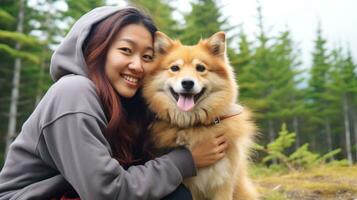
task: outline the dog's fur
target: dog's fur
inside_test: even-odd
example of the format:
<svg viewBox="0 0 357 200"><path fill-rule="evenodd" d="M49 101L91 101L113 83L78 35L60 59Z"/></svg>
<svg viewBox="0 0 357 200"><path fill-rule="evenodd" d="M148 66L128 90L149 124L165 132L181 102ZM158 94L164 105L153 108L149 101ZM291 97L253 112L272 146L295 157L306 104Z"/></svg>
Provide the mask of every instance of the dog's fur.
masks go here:
<svg viewBox="0 0 357 200"><path fill-rule="evenodd" d="M237 104L238 88L232 68L229 64L226 53L226 44L224 32L219 32L207 39L200 41L196 46L185 46L178 41L174 41L161 32L157 32L155 42L155 68L144 80L143 94L151 110L156 114L157 118L152 125L151 129L157 148L175 147L183 144L191 149L195 144L223 133L228 140L229 145L225 157L209 167L199 169L196 176L183 181L191 191L195 200L205 199L224 200L236 199L243 200L253 200L258 198L255 188L248 176L247 171L249 150L252 144L252 140L256 132L256 128L251 119L250 113L247 108L243 108ZM218 124L211 123L217 118L223 116L232 116L223 120ZM194 87L185 90L183 82L189 80ZM194 100L194 106L188 101L190 94L197 95ZM185 99L180 107L178 101L179 96Z"/></svg>

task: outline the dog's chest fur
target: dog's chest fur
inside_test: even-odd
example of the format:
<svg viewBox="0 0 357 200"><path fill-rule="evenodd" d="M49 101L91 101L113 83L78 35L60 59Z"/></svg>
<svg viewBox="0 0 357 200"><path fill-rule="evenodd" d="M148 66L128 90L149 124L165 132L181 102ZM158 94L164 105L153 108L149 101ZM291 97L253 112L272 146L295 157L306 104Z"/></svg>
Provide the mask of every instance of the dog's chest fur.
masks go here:
<svg viewBox="0 0 357 200"><path fill-rule="evenodd" d="M153 124L152 129L157 147L174 147L184 145L191 149L196 144L214 137L222 133L228 138L229 147L224 158L216 163L208 167L199 169L195 177L185 180L185 184L189 186L191 189L195 188L198 192L209 196L214 192L213 188L216 188L224 184L225 180L238 178L235 169L238 165L239 160L244 157L243 155L245 151L244 149L246 145L243 145L244 142L250 139L247 134L240 131L239 129L242 125L242 123L247 123L244 119L244 114L240 114L240 115L226 119L215 125L203 126L198 126L181 129L170 124L164 121L157 121Z"/></svg>

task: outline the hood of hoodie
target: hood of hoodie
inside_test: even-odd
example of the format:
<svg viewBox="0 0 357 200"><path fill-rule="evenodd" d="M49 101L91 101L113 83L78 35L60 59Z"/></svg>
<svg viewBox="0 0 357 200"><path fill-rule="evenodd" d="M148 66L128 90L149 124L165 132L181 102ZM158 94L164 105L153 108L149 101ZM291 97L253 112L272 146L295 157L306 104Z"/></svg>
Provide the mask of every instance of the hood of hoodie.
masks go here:
<svg viewBox="0 0 357 200"><path fill-rule="evenodd" d="M105 6L96 8L82 16L73 26L69 32L52 55L50 67L50 73L53 80L55 81L59 80L63 76L69 74L74 74L83 76L88 77L88 71L86 63L83 55L82 46L91 29L93 25L111 15L120 10L120 7L110 6Z"/></svg>

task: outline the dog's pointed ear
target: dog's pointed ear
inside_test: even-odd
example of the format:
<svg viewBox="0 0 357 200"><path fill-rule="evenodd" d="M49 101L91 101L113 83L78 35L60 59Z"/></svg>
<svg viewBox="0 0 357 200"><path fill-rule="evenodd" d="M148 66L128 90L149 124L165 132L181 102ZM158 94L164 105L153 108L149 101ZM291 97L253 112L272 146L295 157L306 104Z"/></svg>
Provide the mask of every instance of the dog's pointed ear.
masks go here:
<svg viewBox="0 0 357 200"><path fill-rule="evenodd" d="M165 34L159 31L156 31L155 36L154 48L156 53L163 54L164 54L172 47L173 43L173 41Z"/></svg>
<svg viewBox="0 0 357 200"><path fill-rule="evenodd" d="M207 45L210 51L213 55L220 56L224 56L226 51L226 37L224 32L222 31L221 31L212 35L207 41Z"/></svg>

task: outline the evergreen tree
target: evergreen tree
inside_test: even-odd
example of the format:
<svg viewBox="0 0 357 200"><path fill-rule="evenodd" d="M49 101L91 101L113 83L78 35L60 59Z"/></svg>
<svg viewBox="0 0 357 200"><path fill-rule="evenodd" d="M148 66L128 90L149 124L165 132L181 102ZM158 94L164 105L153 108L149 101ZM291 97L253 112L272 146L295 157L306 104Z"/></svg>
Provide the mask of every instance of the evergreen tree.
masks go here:
<svg viewBox="0 0 357 200"><path fill-rule="evenodd" d="M265 120L265 116L264 109L266 109L268 103L263 96L264 90L264 77L265 70L260 63L263 63L265 58L262 56L265 48L262 48L264 40L258 43L258 47L254 46L253 42L249 40L246 34L243 29L242 29L238 36L239 37L238 52L232 60L232 64L234 67L237 74L237 79L240 93L239 98L240 103L247 106L254 111L254 115L258 121L259 127L261 127L261 130L266 130L266 126L264 126ZM265 38L265 35L262 37Z"/></svg>
<svg viewBox="0 0 357 200"><path fill-rule="evenodd" d="M242 71L240 75L240 82L242 98L243 102L255 111L259 126L268 133L268 140L273 141L275 136L274 123L275 117L272 111L274 110L274 105L269 101L269 97L272 93L274 88L274 77L273 48L274 44L268 43L272 40L265 32L263 24L263 19L261 9L262 8L258 7L258 16L259 32L256 39L257 41L257 47L254 48L252 59L249 64L246 64Z"/></svg>
<svg viewBox="0 0 357 200"><path fill-rule="evenodd" d="M332 108L330 99L329 94L326 87L329 80L330 80L329 73L331 66L330 59L330 55L326 48L326 40L323 38L322 33L321 25L319 25L317 32L317 37L315 41L315 47L313 53L313 60L310 75L308 95L309 108L310 112L310 124L313 128L314 133L309 134L313 136L312 140L313 140L312 144L315 145L316 144L315 140L320 137L326 138L326 142L327 150L331 151L333 146L332 141L331 121L330 116L335 115L335 110L330 109ZM320 147L324 147L322 144ZM316 146L312 147L316 149Z"/></svg>
<svg viewBox="0 0 357 200"><path fill-rule="evenodd" d="M240 90L241 94L241 98L244 99L245 97L246 92L250 92L244 90L250 87L246 86L245 83L244 79L240 80L245 77L243 75L241 78L241 74L244 74L245 68L249 68L249 67L252 63L253 55L253 51L252 42L249 41L246 34L243 29L242 29L238 36L239 41L238 46L238 53L232 52L231 53L230 60L232 65L235 69L235 71L237 74L238 83L243 84L243 86Z"/></svg>
<svg viewBox="0 0 357 200"><path fill-rule="evenodd" d="M4 74L4 78L8 84L3 84L4 91L9 92L2 97L4 97L1 109L5 109L3 113L7 113L8 120L6 138L6 150L14 138L15 138L22 123L18 123L18 118L22 117L22 113L18 113L18 109L22 111L21 105L28 103L23 101L22 92L23 85L21 85L22 71L30 69L30 67L39 64L40 56L38 53L38 46L42 46L37 39L28 35L30 29L28 25L29 21L26 17L26 13L32 9L26 5L24 0L16 2L12 2L4 1L2 8L2 13L6 15L10 21L3 26L1 26L0 35L0 48L4 54L4 68L7 69ZM16 18L8 13L17 13L16 20L11 20L11 18ZM25 87L30 88L30 86L26 86Z"/></svg>
<svg viewBox="0 0 357 200"><path fill-rule="evenodd" d="M271 78L276 80L273 83L273 89L269 99L270 103L274 107L273 112L277 119L281 122L286 121L290 121L295 131L296 137L296 143L295 147L297 148L300 143L299 118L302 118L307 111L305 105L304 107L303 91L299 90L298 86L303 80L302 78L298 78L303 71L297 69L300 64L298 57L299 52L295 50L293 42L291 38L290 32L291 31L287 30L280 33L276 39L276 43L273 48L273 56L272 65L274 69L273 75L276 76Z"/></svg>
<svg viewBox="0 0 357 200"><path fill-rule="evenodd" d="M353 162L352 155L352 137L353 128L352 130L353 120L353 111L354 113L353 101L357 92L357 82L355 78L355 71L354 73L355 66L352 60L350 53L346 56L342 55L342 49L341 48L333 50L333 63L331 73L331 80L327 86L330 94L334 94L330 99L330 101L334 101L334 103L337 107L336 110L341 110L341 116L335 120L342 123L345 134L345 140L347 157L350 164ZM343 119L343 122L340 120Z"/></svg>
<svg viewBox="0 0 357 200"><path fill-rule="evenodd" d="M148 13L153 19L156 25L161 32L163 32L173 38L177 38L181 33L181 31L178 22L173 18L172 14L174 10L169 4L168 1L162 0L128 0L129 3L134 5L142 9L143 10L148 12Z"/></svg>
<svg viewBox="0 0 357 200"><path fill-rule="evenodd" d="M357 88L357 65L354 61L351 54L351 52L349 49L347 56L347 65L352 69L351 75L352 79L351 83L353 90L352 89L351 109L350 113L352 117L353 130L354 134L354 148L353 148L355 152L355 162L357 162Z"/></svg>
<svg viewBox="0 0 357 200"><path fill-rule="evenodd" d="M185 20L185 26L183 32L179 37L184 44L191 45L195 44L202 38L206 38L221 30L228 31L228 29L223 29L223 25L227 23L227 19L221 19L221 13L219 8L214 0L199 0L196 2L191 4L192 9L190 13L189 13L184 16Z"/></svg>
<svg viewBox="0 0 357 200"><path fill-rule="evenodd" d="M270 141L274 140L276 134L275 130L279 128L280 124L284 121L291 121L295 130L298 134L299 126L298 118L301 117L306 110L303 105L303 97L301 91L296 87L301 83L302 79L295 78L302 72L297 70L297 67L300 63L298 59L298 53L295 49L289 30L284 31L275 38L269 36L265 33L261 8L258 6L258 19L259 33L256 39L258 42L257 47L252 48L250 43L243 31L240 35L239 53L237 57L237 67L240 72L238 75L238 80L240 84L241 100L255 111L255 114L258 119L259 127L267 133Z"/></svg>
<svg viewBox="0 0 357 200"><path fill-rule="evenodd" d="M65 1L67 4L69 9L64 13L66 17L67 16L70 17L73 24L77 19L78 19L84 14L93 9L97 7L105 5L106 0L65 0Z"/></svg>

